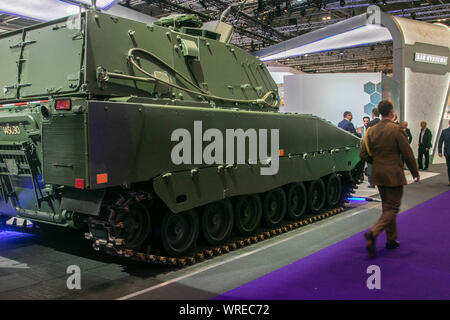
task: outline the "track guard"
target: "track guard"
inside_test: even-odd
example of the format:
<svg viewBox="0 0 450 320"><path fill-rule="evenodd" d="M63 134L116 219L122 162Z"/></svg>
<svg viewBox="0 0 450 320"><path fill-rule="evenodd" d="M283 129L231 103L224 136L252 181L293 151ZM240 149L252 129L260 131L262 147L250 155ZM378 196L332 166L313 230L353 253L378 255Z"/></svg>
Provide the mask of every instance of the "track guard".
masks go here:
<svg viewBox="0 0 450 320"><path fill-rule="evenodd" d="M105 190L81 190L73 188L65 188L62 194L61 209L62 210L72 211L89 215L98 216L100 212L100 208L105 194Z"/></svg>

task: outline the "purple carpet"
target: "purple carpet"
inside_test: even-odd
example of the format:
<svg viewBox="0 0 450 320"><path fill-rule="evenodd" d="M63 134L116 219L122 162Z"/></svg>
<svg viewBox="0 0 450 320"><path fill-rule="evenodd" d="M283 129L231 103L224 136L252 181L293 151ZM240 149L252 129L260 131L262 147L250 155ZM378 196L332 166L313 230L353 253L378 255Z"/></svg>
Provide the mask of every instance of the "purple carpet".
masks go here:
<svg viewBox="0 0 450 320"><path fill-rule="evenodd" d="M385 249L385 232L377 238L377 258L369 259L365 250L365 242L362 232L246 284L216 297L215 300L240 299L263 300L334 299L450 299L450 190L411 209L401 213L398 217L400 247L389 251ZM367 281L372 274L368 274L366 269L372 264L380 267L381 289L368 290Z"/></svg>

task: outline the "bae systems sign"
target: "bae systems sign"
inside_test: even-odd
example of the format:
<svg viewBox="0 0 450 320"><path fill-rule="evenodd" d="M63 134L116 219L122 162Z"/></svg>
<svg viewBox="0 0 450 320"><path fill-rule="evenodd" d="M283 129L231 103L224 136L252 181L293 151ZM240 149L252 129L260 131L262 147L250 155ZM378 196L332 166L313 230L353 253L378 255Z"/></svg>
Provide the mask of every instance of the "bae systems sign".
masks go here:
<svg viewBox="0 0 450 320"><path fill-rule="evenodd" d="M448 59L448 57L442 56L433 55L429 54L421 53L416 52L415 54L414 61L428 63L432 64L447 65Z"/></svg>

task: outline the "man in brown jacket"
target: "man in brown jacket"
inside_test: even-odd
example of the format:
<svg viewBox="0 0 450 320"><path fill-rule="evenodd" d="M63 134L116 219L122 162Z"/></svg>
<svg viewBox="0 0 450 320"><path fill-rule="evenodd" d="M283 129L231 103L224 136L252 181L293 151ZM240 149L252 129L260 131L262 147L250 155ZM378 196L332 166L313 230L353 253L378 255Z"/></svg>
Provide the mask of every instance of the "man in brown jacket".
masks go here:
<svg viewBox="0 0 450 320"><path fill-rule="evenodd" d="M381 101L377 107L383 119L377 125L370 128L367 132L360 153L360 158L363 160L373 164L372 173L372 179L374 184L378 187L382 202L382 214L380 218L372 228L364 234L367 241L367 250L371 258L375 256L375 241L377 236L384 230L386 230L387 239L386 248L391 249L397 248L400 244L397 240L397 231L396 216L399 211L403 192L403 185L407 184L403 169L403 161L405 161L414 178L415 183L420 180L418 169L413 153L405 133L402 127L392 121L395 118L392 103L388 101Z"/></svg>

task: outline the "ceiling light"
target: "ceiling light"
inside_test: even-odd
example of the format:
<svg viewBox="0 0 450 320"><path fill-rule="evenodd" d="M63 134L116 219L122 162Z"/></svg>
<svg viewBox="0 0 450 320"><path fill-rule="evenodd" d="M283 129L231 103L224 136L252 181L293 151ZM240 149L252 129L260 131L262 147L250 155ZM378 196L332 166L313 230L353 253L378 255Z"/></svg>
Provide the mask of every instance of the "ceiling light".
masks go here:
<svg viewBox="0 0 450 320"><path fill-rule="evenodd" d="M91 0L69 0L64 1L60 0L42 0L38 1L20 0L16 0L14 1L0 1L0 12L6 13L22 17L30 18L35 20L46 21L55 19L75 14L75 13L79 12L79 6L72 4L75 3L80 3L86 5L91 5ZM97 0L97 8L105 10L119 2L119 0Z"/></svg>
<svg viewBox="0 0 450 320"><path fill-rule="evenodd" d="M346 48L393 40L392 37L387 28L373 25L367 25L343 33L328 37L315 41L307 43L299 44L295 47L286 48L286 45L278 51L273 51L270 55L259 57L263 61L273 60L302 55L306 56L307 53L313 53Z"/></svg>
<svg viewBox="0 0 450 320"><path fill-rule="evenodd" d="M96 0L96 6L97 8L102 10L106 10L110 7L119 2L121 0ZM92 0L58 0L58 1L77 4L84 4L87 6L92 6Z"/></svg>

